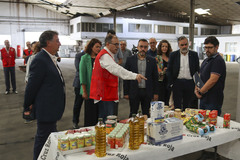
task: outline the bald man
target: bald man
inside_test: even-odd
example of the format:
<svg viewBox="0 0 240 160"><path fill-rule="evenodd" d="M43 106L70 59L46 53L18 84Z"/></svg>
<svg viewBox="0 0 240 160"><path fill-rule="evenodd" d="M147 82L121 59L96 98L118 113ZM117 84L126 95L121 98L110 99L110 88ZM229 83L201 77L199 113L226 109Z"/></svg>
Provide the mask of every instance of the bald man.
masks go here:
<svg viewBox="0 0 240 160"><path fill-rule="evenodd" d="M157 43L156 39L152 37L152 38L149 39L149 42L150 48L147 52L147 55L151 56L155 58L157 55L157 48L156 47Z"/></svg>

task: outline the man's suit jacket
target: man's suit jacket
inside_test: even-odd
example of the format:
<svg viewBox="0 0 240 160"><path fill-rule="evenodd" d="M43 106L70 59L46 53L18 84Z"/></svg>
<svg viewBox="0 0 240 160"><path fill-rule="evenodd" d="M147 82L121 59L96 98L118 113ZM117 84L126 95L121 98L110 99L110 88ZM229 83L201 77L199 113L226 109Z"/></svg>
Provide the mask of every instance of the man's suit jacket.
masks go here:
<svg viewBox="0 0 240 160"><path fill-rule="evenodd" d="M75 56L75 58L74 65L75 63L76 72L75 77L73 83L73 87L77 88L81 88L80 84L79 71L79 66L81 59L81 57L86 53L83 51L79 53L78 52Z"/></svg>
<svg viewBox="0 0 240 160"><path fill-rule="evenodd" d="M167 70L168 81L169 85L172 85L177 78L179 73L180 67L180 50L178 50L171 53L169 58ZM189 62L190 72L191 76L195 75L193 74L199 71L199 60L197 52L191 51L189 49L188 57L189 55Z"/></svg>
<svg viewBox="0 0 240 160"><path fill-rule="evenodd" d="M32 62L30 67L29 76L28 82L26 87L24 99L24 111L29 111L29 106L33 104L33 110L35 114L36 119L40 122L54 122L61 119L65 108L65 85L63 80L60 75L59 71L46 51L41 50L36 56Z"/></svg>
<svg viewBox="0 0 240 160"><path fill-rule="evenodd" d="M156 60L153 58L147 55L146 58L146 73L144 76L147 78L146 83L146 91L149 98L153 98L153 94L157 94L157 93L158 73L157 68ZM124 83L124 95L129 95L129 98L135 98L138 93L138 81L136 80L125 80ZM135 55L128 57L126 62L125 67L126 69L135 73L138 73L138 55Z"/></svg>

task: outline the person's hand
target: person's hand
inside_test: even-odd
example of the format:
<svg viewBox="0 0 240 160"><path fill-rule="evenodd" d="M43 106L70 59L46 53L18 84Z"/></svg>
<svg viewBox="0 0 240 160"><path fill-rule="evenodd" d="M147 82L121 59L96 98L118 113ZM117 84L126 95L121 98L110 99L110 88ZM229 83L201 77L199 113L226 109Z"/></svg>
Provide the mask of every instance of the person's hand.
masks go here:
<svg viewBox="0 0 240 160"><path fill-rule="evenodd" d="M156 94L154 94L153 101L158 101L158 95Z"/></svg>
<svg viewBox="0 0 240 160"><path fill-rule="evenodd" d="M24 114L25 115L30 115L32 111L32 105L29 106L29 111L25 111Z"/></svg>
<svg viewBox="0 0 240 160"><path fill-rule="evenodd" d="M203 97L199 94L200 88L196 87L195 86L195 91L194 91L197 98L200 99Z"/></svg>
<svg viewBox="0 0 240 160"><path fill-rule="evenodd" d="M139 83L140 83L142 79L147 80L147 78L140 74L137 74L136 79L138 82Z"/></svg>
<svg viewBox="0 0 240 160"><path fill-rule="evenodd" d="M124 95L125 100L126 99L129 99L129 95Z"/></svg>
<svg viewBox="0 0 240 160"><path fill-rule="evenodd" d="M86 101L88 98L88 96L86 92L83 92L82 96Z"/></svg>

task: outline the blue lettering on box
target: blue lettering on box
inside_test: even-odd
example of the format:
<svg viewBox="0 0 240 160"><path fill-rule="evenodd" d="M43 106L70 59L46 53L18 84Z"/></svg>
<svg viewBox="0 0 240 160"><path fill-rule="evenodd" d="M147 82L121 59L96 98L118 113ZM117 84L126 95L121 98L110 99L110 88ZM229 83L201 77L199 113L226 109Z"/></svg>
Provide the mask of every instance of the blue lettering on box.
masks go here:
<svg viewBox="0 0 240 160"><path fill-rule="evenodd" d="M167 124L162 124L160 127L160 129L159 134L162 135L166 134L168 131L166 125Z"/></svg>

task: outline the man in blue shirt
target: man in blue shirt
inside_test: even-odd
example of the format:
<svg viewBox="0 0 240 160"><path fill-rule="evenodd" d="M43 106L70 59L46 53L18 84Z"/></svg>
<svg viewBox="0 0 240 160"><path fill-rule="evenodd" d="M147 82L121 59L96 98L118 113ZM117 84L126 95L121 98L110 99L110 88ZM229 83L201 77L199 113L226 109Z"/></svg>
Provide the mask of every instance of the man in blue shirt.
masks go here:
<svg viewBox="0 0 240 160"><path fill-rule="evenodd" d="M151 56L155 58L157 55L157 47L156 49L157 42L155 38L150 38L149 40L150 48L147 52L147 55Z"/></svg>
<svg viewBox="0 0 240 160"><path fill-rule="evenodd" d="M210 36L206 38L204 42L205 46L204 48L206 52L207 58L203 62L200 69L200 77L204 84L205 85L201 88L195 87L195 92L196 96L200 99L200 107L201 109L214 110L218 110L218 116L222 115L221 114L221 110L223 102L224 95L223 93L225 84L226 72L226 66L225 62L218 52L219 44L219 42L217 38L213 36Z"/></svg>

